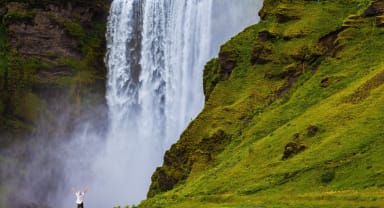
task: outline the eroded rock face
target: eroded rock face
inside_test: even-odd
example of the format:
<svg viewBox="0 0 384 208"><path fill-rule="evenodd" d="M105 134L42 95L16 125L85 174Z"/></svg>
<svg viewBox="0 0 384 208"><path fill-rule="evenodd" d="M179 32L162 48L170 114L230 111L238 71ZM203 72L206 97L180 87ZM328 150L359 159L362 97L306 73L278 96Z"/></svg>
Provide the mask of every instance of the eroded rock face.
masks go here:
<svg viewBox="0 0 384 208"><path fill-rule="evenodd" d="M10 36L11 47L17 49L20 54L27 57L39 57L40 59L51 63L61 57L67 57L79 59L83 58L79 41L70 35L65 23L72 22L76 19L76 23L86 28L90 26L93 20L99 18L105 18L105 14L101 14L93 8L88 6L74 8L71 3L59 4L49 3L40 5L34 4L27 5L22 3L10 2L3 10L8 10L4 17Z"/></svg>
<svg viewBox="0 0 384 208"><path fill-rule="evenodd" d="M229 46L224 45L221 49L219 55L219 61L221 70L220 71L221 76L225 79L231 74L232 70L236 67L237 63L238 55L234 49Z"/></svg>
<svg viewBox="0 0 384 208"><path fill-rule="evenodd" d="M109 0L86 1L78 0L61 1L45 0L9 0L0 2L0 68L0 125L0 135L11 135L4 137L0 137L0 146L4 146L4 138L18 138L24 136L14 136L27 134L33 129L42 112L47 112L50 100L59 100L54 95L67 95L63 99L73 103L76 96L86 99L92 99L99 104L103 102L105 83L105 68L103 60L105 52L105 28L110 4ZM80 70L90 76L78 76ZM11 143L11 139L5 139L5 143ZM80 111L82 101L80 101L78 112ZM87 97L89 94L92 98Z"/></svg>
<svg viewBox="0 0 384 208"><path fill-rule="evenodd" d="M63 28L56 24L52 24L51 20L47 16L43 14L37 14L33 21L33 25L25 24L24 23L18 24L13 24L9 26L9 30L12 35L11 41L12 47L17 48L19 52L26 56L38 56L45 61L53 61L60 57L69 57L81 59L80 47L76 41L68 37Z"/></svg>
<svg viewBox="0 0 384 208"><path fill-rule="evenodd" d="M369 8L365 10L365 12L361 15L364 17L372 17L382 15L384 14L384 2L380 0L378 0L371 4L371 6Z"/></svg>

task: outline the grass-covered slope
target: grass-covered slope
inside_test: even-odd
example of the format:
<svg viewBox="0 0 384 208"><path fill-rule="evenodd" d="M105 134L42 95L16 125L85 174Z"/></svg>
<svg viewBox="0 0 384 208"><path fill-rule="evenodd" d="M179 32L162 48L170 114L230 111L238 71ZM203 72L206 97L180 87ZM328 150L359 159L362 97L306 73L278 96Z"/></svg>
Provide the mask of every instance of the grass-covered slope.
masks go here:
<svg viewBox="0 0 384 208"><path fill-rule="evenodd" d="M221 47L220 56L207 64L204 73L204 90L207 98L204 110L189 126L175 145L165 154L163 166L154 173L148 199L142 202L140 207L274 207L384 207L384 160L382 156L384 149L384 52L384 1L337 0L333 1L279 1L265 0L261 14L262 22L248 28Z"/></svg>

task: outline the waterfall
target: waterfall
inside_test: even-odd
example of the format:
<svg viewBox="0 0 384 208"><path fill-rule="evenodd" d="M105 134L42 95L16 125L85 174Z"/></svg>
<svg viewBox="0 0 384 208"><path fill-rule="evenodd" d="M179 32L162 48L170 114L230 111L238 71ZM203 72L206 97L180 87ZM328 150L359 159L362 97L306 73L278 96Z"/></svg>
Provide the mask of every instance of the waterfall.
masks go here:
<svg viewBox="0 0 384 208"><path fill-rule="evenodd" d="M107 92L106 96L109 110L109 124L103 146L97 154L98 156L90 161L92 167L79 174L71 173L71 177L90 175L83 183L88 183L90 190L86 200L89 207L112 207L116 205L134 204L145 198L151 181L150 178L156 167L161 165L164 152L176 141L192 119L200 112L204 104L204 99L202 81L202 74L205 63L218 52L219 46L246 26L258 21L257 13L262 4L262 0L243 0L239 1L231 0L113 0L108 21L106 63L108 70ZM78 179L69 179L74 183Z"/></svg>
<svg viewBox="0 0 384 208"><path fill-rule="evenodd" d="M107 51L106 62L109 70L107 89L107 97L110 124L106 149L97 168L98 172L117 180L103 187L111 193L116 186L124 184L126 190L121 197L131 203L144 198L150 184L150 179L155 167L161 165L163 154L176 140L189 123L199 112L203 106L202 77L202 69L209 56L210 38L210 19L212 0L173 1L143 0L114 0L111 6L107 36ZM127 202L115 199L115 203L122 203ZM120 161L113 165L108 161Z"/></svg>

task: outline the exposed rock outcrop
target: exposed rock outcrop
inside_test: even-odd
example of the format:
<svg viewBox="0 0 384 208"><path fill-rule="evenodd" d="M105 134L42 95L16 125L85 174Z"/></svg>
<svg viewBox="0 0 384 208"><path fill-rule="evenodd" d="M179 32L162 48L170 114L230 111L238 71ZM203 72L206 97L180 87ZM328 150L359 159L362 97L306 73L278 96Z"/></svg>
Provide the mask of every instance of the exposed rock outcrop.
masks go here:
<svg viewBox="0 0 384 208"><path fill-rule="evenodd" d="M283 156L282 155L282 160L285 160L305 150L306 148L306 146L305 145L294 142L290 142L285 146Z"/></svg>
<svg viewBox="0 0 384 208"><path fill-rule="evenodd" d="M229 43L227 43L221 47L219 54L219 61L221 68L220 73L223 78L225 78L229 77L232 71L236 66L237 64L237 60L239 56L234 47Z"/></svg>
<svg viewBox="0 0 384 208"><path fill-rule="evenodd" d="M103 61L105 50L105 38L106 22L110 4L109 0L87 1L74 0L68 1L34 0L17 1L9 0L0 3L0 55L0 93L0 134L4 133L3 141L13 137L23 137L21 135L30 133L42 114L53 114L45 117L51 117L55 114L51 108L50 102L56 102L61 98L77 107L73 112L73 116L83 110L82 103L89 99L97 105L104 103L104 87L106 70Z"/></svg>
<svg viewBox="0 0 384 208"><path fill-rule="evenodd" d="M230 141L232 137L222 130L217 130L213 135L202 138L200 141L193 145L188 146L176 144L172 146L170 150L165 153L164 160L164 166L157 168L155 172L152 177L152 183L149 191L147 195L148 197L152 197L157 194L163 192L170 190L176 185L184 181L188 176L192 170L192 166L201 163L208 163L212 162L217 155L224 150L226 146ZM184 136L188 135L184 132Z"/></svg>
<svg viewBox="0 0 384 208"><path fill-rule="evenodd" d="M368 17L379 16L384 14L384 2L380 0L376 0L375 2L371 4L371 6L366 9L362 15L362 17Z"/></svg>

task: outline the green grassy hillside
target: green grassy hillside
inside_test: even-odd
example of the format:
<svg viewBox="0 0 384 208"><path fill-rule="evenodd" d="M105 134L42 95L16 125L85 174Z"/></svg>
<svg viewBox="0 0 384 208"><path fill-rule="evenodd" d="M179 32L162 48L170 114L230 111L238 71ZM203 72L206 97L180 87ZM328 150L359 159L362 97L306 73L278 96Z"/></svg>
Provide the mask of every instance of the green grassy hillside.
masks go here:
<svg viewBox="0 0 384 208"><path fill-rule="evenodd" d="M165 154L163 166L158 168L153 175L149 198L141 203L140 207L281 207L384 207L384 160L382 156L384 149L384 53L384 1L337 0L333 1L281 1L265 0L263 8L260 12L261 22L248 28L221 47L219 57L210 61L204 70L204 90L207 98L203 112L193 121L177 143Z"/></svg>

